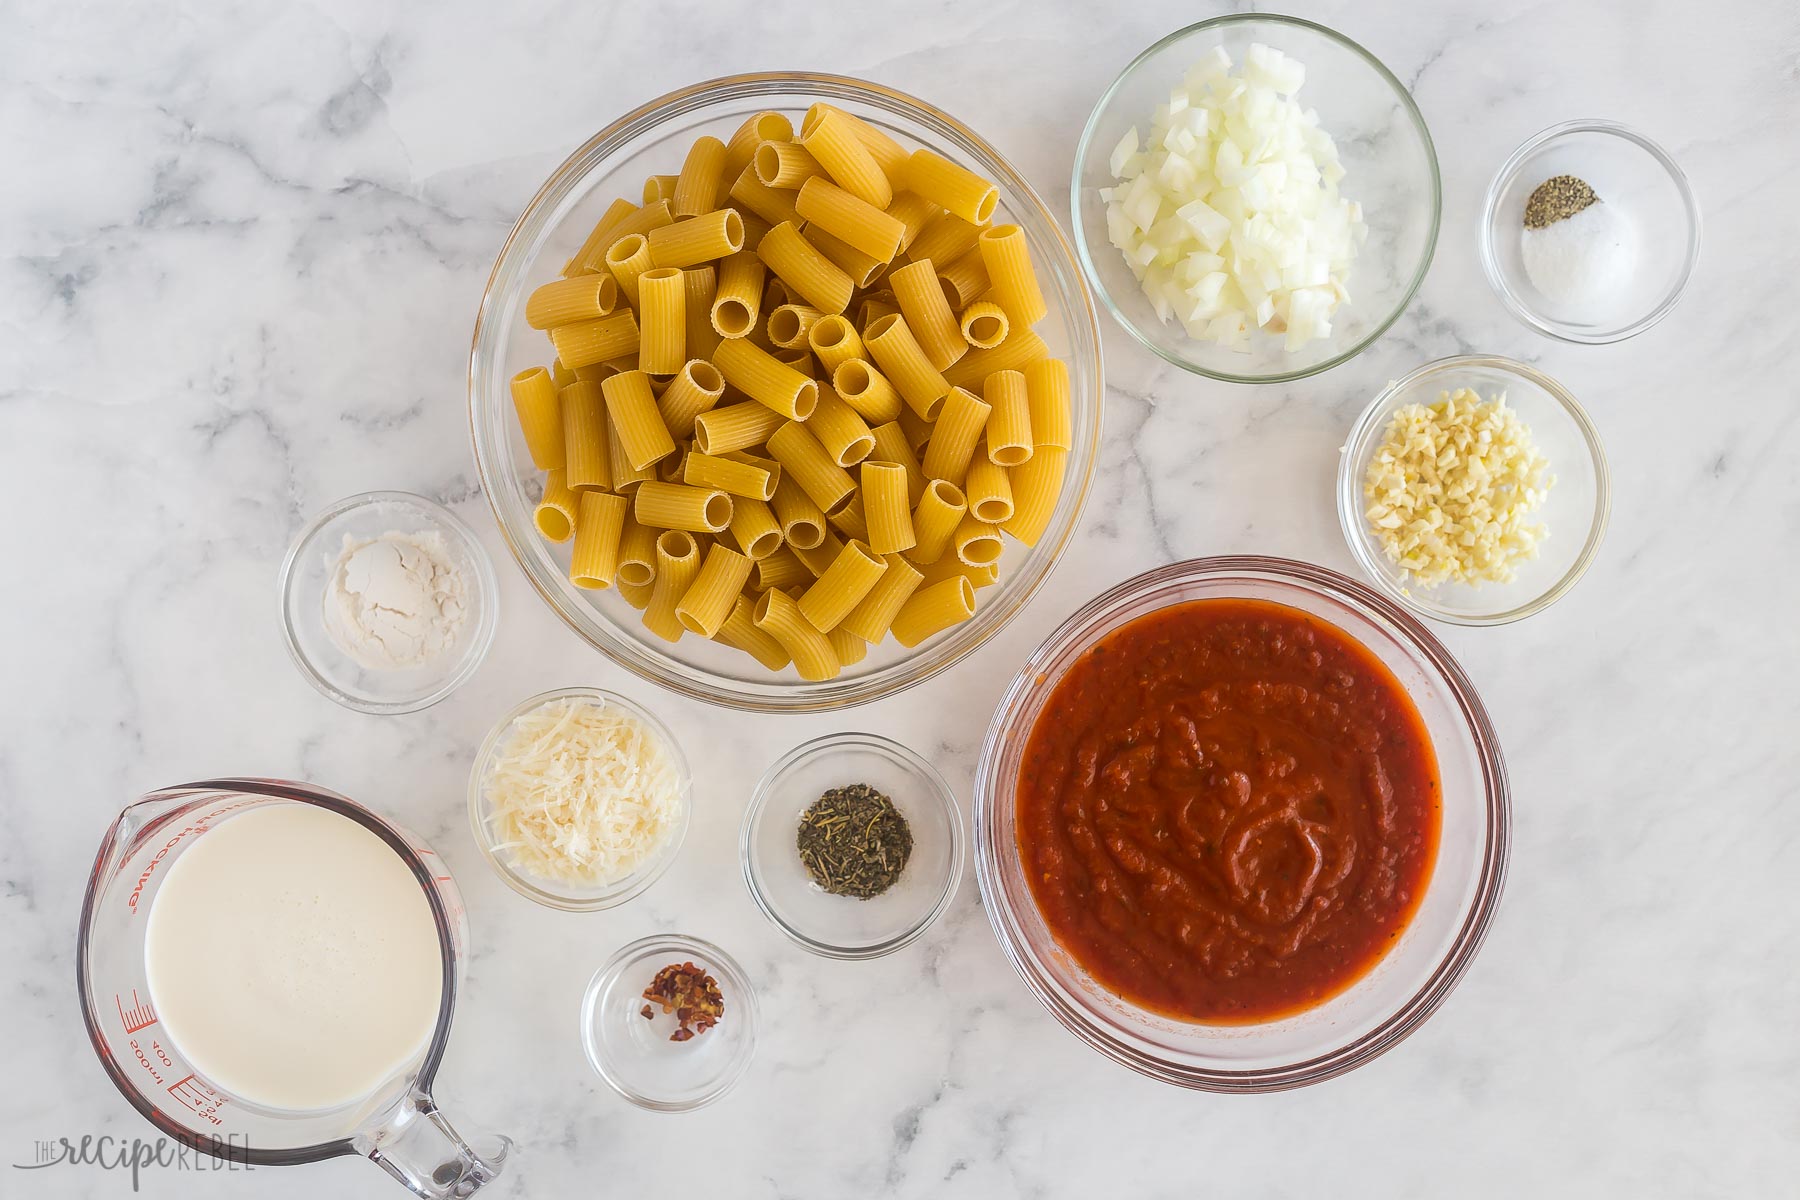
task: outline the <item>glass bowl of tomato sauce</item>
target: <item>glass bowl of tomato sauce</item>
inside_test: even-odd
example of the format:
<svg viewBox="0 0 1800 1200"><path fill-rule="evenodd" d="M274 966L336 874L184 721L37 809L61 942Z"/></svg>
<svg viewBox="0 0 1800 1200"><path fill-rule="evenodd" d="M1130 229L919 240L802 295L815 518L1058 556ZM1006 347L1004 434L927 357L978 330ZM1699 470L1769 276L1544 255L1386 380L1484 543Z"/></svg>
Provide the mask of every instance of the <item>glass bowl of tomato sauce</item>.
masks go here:
<svg viewBox="0 0 1800 1200"><path fill-rule="evenodd" d="M976 778L974 823L978 885L999 942L1030 990L1065 1027L1111 1058L1164 1082L1219 1092L1264 1092L1309 1085L1346 1072L1390 1049L1434 1013L1467 970L1483 941L1503 886L1510 839L1510 802L1503 756L1487 713L1464 671L1426 628L1391 599L1341 574L1293 560L1248 556L1199 559L1163 567L1122 583L1080 608L1028 659L1007 691L988 730Z"/></svg>

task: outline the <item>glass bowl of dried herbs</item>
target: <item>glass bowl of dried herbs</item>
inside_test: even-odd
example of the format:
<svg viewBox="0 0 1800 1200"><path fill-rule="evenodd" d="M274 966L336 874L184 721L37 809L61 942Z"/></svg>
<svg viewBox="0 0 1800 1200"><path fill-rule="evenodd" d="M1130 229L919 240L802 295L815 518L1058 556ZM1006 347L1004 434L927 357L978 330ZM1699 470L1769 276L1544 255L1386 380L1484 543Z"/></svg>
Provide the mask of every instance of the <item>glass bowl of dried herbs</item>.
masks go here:
<svg viewBox="0 0 1800 1200"><path fill-rule="evenodd" d="M919 755L893 741L867 733L839 733L801 744L772 766L757 785L741 831L740 852L746 884L758 907L793 941L816 954L839 959L868 959L889 953L917 939L947 908L963 872L965 835L957 801L938 772Z"/></svg>

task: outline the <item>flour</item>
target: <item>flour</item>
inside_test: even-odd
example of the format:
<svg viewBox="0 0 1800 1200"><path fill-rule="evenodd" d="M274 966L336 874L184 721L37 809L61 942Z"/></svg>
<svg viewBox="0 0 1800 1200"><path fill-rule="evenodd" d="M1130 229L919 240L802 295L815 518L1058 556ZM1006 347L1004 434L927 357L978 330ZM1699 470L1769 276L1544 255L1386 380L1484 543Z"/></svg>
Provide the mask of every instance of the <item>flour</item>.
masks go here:
<svg viewBox="0 0 1800 1200"><path fill-rule="evenodd" d="M347 534L324 596L324 624L337 647L359 664L372 670L394 670L424 666L455 646L468 616L467 583L442 534L435 531L408 533L392 531L362 542Z"/></svg>

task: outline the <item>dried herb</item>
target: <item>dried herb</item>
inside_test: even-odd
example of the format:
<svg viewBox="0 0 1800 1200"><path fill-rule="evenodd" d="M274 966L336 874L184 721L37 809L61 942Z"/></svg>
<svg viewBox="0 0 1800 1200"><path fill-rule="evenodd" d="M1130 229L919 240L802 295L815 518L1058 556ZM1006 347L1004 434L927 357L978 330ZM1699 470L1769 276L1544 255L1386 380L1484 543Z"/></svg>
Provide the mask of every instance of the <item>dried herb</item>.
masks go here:
<svg viewBox="0 0 1800 1200"><path fill-rule="evenodd" d="M802 863L817 884L830 894L868 899L886 892L898 880L913 850L913 839L909 825L888 796L863 783L828 790L801 815L796 842Z"/></svg>
<svg viewBox="0 0 1800 1200"><path fill-rule="evenodd" d="M713 1027L723 1015L724 1005L720 988L712 976L690 961L664 967L644 991L643 998L659 1005L665 1014L674 1013L680 1026L668 1039L673 1042L685 1042ZM647 1020L653 1015L649 1004L639 1011Z"/></svg>
<svg viewBox="0 0 1800 1200"><path fill-rule="evenodd" d="M1527 229L1541 229L1573 216L1597 202L1599 198L1589 184L1575 176L1559 175L1546 180L1535 189L1527 200L1524 215L1524 224Z"/></svg>
<svg viewBox="0 0 1800 1200"><path fill-rule="evenodd" d="M640 1010L640 1014L644 1019L649 1020L653 1018L654 1014L654 1010L651 1005L645 1004Z"/></svg>

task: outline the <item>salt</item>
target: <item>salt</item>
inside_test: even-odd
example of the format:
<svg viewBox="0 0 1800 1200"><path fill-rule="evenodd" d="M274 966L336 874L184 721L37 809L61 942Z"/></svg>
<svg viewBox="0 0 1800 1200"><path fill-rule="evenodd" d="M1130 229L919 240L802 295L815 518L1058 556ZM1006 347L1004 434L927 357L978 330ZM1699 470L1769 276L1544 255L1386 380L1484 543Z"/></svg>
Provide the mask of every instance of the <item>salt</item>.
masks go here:
<svg viewBox="0 0 1800 1200"><path fill-rule="evenodd" d="M1526 228L1522 233L1522 255L1526 273L1537 290L1554 303L1572 305L1595 304L1628 283L1634 247L1631 227L1613 206L1602 201L1590 204L1573 215L1540 228Z"/></svg>

